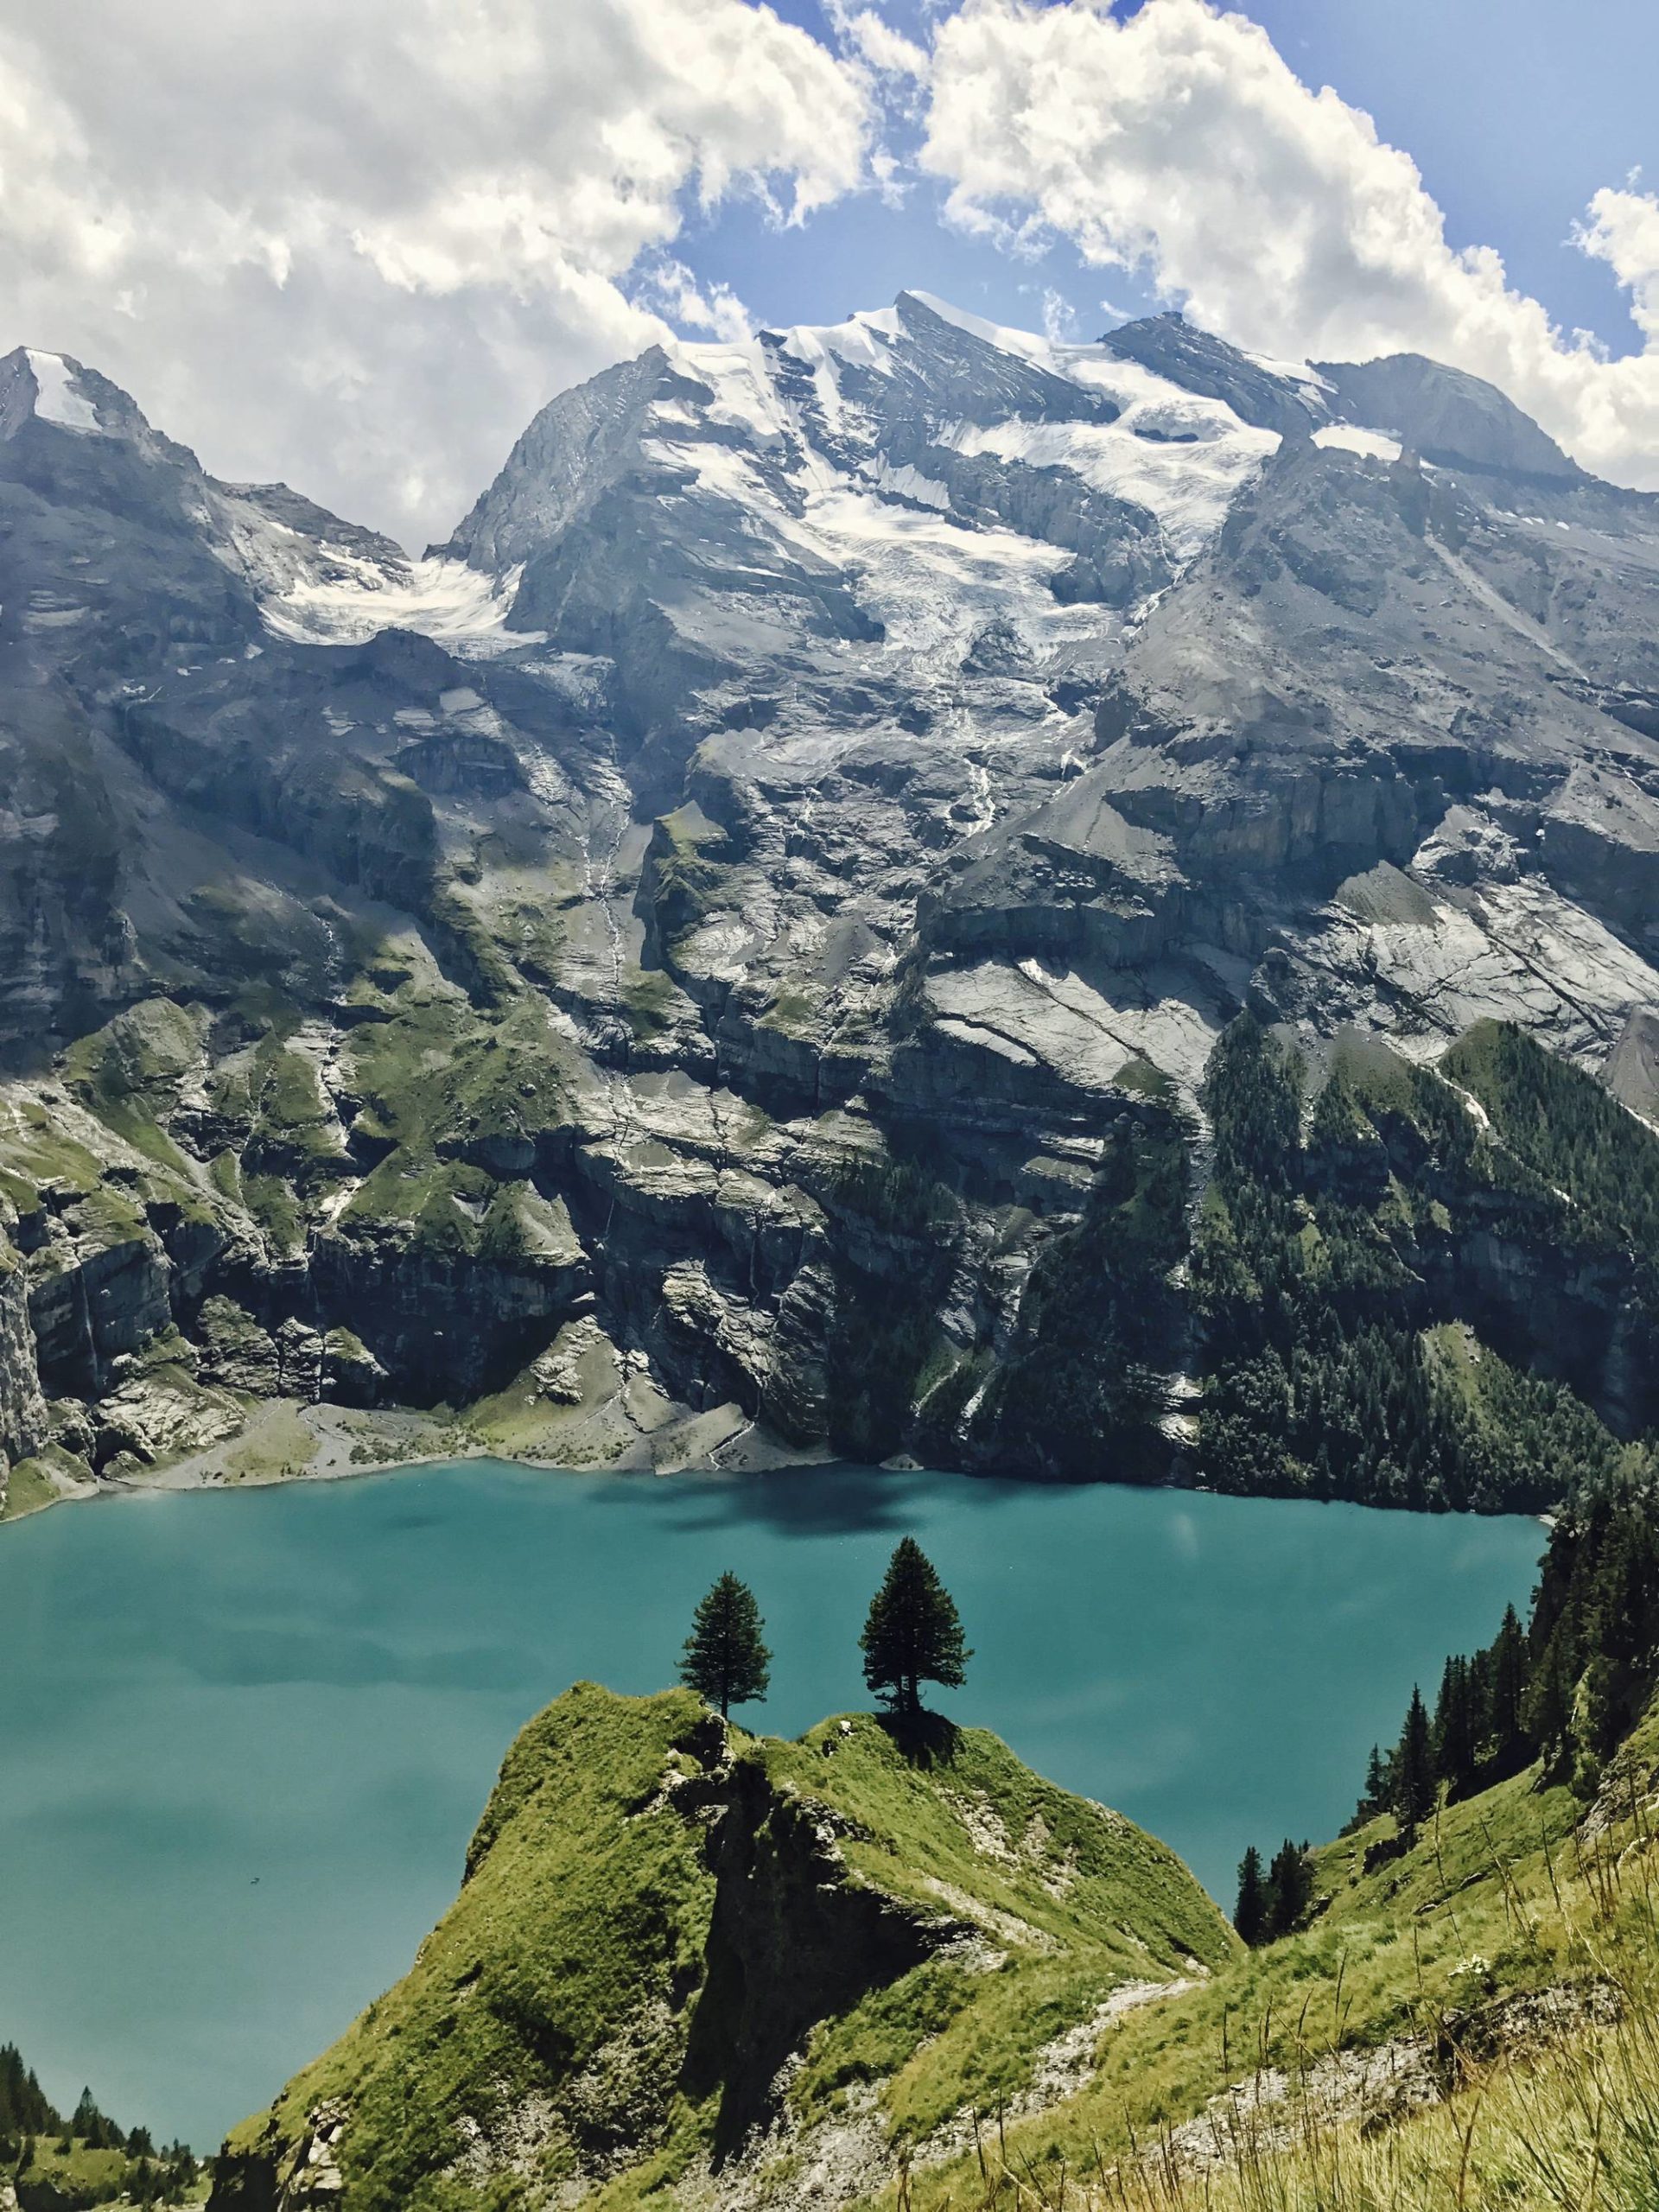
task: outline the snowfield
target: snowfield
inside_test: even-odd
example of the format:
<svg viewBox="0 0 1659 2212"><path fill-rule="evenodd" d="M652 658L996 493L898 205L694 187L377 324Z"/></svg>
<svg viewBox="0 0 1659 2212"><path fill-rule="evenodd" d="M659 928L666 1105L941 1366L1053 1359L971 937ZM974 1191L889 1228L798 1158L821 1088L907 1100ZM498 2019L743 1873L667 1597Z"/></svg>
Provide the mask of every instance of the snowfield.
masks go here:
<svg viewBox="0 0 1659 2212"><path fill-rule="evenodd" d="M302 575L261 607L265 624L274 633L301 643L340 644L363 642L381 630L395 627L429 636L464 658L486 658L544 642L542 632L506 629L519 580L517 569L499 580L451 558L430 556L412 562L401 572L341 555L342 574L331 577Z"/></svg>

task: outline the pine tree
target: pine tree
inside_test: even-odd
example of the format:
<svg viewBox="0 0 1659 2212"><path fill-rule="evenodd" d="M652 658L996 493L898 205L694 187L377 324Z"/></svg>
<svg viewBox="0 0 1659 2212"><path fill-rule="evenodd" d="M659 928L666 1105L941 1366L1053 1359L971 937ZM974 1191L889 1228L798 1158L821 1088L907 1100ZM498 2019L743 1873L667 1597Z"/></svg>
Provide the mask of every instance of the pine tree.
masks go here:
<svg viewBox="0 0 1659 2212"><path fill-rule="evenodd" d="M121 2149L125 2142L123 2131L103 2113L92 2095L90 2087L84 2088L78 2104L66 2131L74 2138L99 2149Z"/></svg>
<svg viewBox="0 0 1659 2212"><path fill-rule="evenodd" d="M1526 1751L1522 1715L1529 1670L1526 1637L1512 1604L1506 1610L1501 1627L1491 1650L1490 1686L1487 1732L1500 1777L1523 1762Z"/></svg>
<svg viewBox="0 0 1659 2212"><path fill-rule="evenodd" d="M60 2124L60 2117L41 2090L35 2072L25 2069L20 2053L15 2044L0 2045L0 2130L9 2134L32 2135L48 2131Z"/></svg>
<svg viewBox="0 0 1659 2212"><path fill-rule="evenodd" d="M1313 1897L1313 1870L1306 1843L1300 1847L1288 1836L1275 1854L1268 1872L1266 1934L1272 1938L1291 1933L1301 1925Z"/></svg>
<svg viewBox="0 0 1659 2212"><path fill-rule="evenodd" d="M1474 1784L1477 1749L1477 1720L1473 1707L1469 1661L1455 1656L1446 1662L1432 1732L1434 1769L1453 1798L1465 1795Z"/></svg>
<svg viewBox="0 0 1659 2212"><path fill-rule="evenodd" d="M1599 1652L1587 1667L1576 1698L1573 1732L1589 1792L1592 1792L1603 1764L1618 1745L1623 1715L1618 1671L1611 1659Z"/></svg>
<svg viewBox="0 0 1659 2212"><path fill-rule="evenodd" d="M1526 1733L1548 1760L1559 1758L1570 1730L1575 1684L1563 1648L1564 1640L1559 1634L1553 1637L1542 1659L1530 1679L1523 1705L1523 1719Z"/></svg>
<svg viewBox="0 0 1659 2212"><path fill-rule="evenodd" d="M1367 1818L1373 1817L1385 1808L1389 1799L1389 1770L1379 1746L1374 1745L1369 1756L1361 1810Z"/></svg>
<svg viewBox="0 0 1659 2212"><path fill-rule="evenodd" d="M893 1712L912 1718L921 1710L919 1686L924 1680L958 1688L965 1680L965 1665L970 1656L956 1607L933 1567L912 1538L906 1536L893 1551L882 1586L873 1600L861 1640L866 1686L886 1699Z"/></svg>
<svg viewBox="0 0 1659 2212"><path fill-rule="evenodd" d="M1410 1837L1433 1808L1436 1795L1431 1726L1420 1688L1414 1686L1400 1743L1393 1762L1393 1808L1402 1834Z"/></svg>
<svg viewBox="0 0 1659 2212"><path fill-rule="evenodd" d="M753 1592L729 1570L721 1574L696 1608L691 1633L685 1643L679 1669L680 1680L728 1718L730 1704L764 1699L769 1684L770 1652L760 1634L764 1625Z"/></svg>
<svg viewBox="0 0 1659 2212"><path fill-rule="evenodd" d="M1243 1942L1253 1948L1265 1940L1268 1931L1268 1897L1261 1854L1255 1846L1249 1846L1239 1865L1237 1897L1233 1923Z"/></svg>

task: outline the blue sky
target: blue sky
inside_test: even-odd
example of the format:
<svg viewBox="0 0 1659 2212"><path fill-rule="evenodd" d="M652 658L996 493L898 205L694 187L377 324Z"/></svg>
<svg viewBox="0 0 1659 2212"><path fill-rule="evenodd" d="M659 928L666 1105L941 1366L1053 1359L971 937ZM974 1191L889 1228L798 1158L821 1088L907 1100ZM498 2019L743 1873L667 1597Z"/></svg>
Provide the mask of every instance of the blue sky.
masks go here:
<svg viewBox="0 0 1659 2212"><path fill-rule="evenodd" d="M1326 84L1375 118L1380 135L1411 155L1443 211L1452 245L1490 244L1502 254L1514 284L1539 299L1566 327L1590 329L1616 355L1635 351L1640 339L1611 269L1574 248L1570 231L1596 189L1649 167L1659 182L1659 0L1259 0L1238 10L1262 26L1295 73L1313 88ZM1124 274L1088 269L1063 238L1036 262L1019 261L941 221L944 187L924 177L912 182L900 209L867 194L819 212L804 229L778 230L753 200L732 199L708 220L693 214L676 251L707 283L727 283L766 324L835 321L853 308L883 305L904 285L919 285L1001 322L1039 326L1046 289L1059 291L1073 309L1080 337L1111 323L1101 299L1135 315L1159 309L1157 289ZM774 0L777 13L821 39L831 36L831 18L820 0ZM886 19L919 39L941 11L911 0L887 0ZM914 143L918 128L895 118L894 139Z"/></svg>
<svg viewBox="0 0 1659 2212"><path fill-rule="evenodd" d="M1637 0L1389 0L1382 6L1334 0L1268 0L1249 10L1304 79L1331 84L1346 100L1371 112L1382 135L1413 155L1456 243L1490 243L1503 254L1514 283L1541 299L1564 324L1591 329L1620 353L1637 343L1627 306L1605 264L1591 261L1570 245L1570 227L1599 186L1623 181L1632 169L1659 166L1659 7Z"/></svg>

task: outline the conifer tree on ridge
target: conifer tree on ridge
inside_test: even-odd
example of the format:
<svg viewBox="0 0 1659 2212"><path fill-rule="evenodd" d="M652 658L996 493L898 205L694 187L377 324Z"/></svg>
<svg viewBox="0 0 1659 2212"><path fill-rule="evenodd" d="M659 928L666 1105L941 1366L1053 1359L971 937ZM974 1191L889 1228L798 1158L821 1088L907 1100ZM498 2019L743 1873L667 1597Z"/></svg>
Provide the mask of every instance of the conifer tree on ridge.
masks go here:
<svg viewBox="0 0 1659 2212"><path fill-rule="evenodd" d="M882 1585L872 1602L861 1641L867 1688L886 1699L895 1714L912 1719L921 1712L919 1685L924 1680L954 1688L963 1684L969 1651L957 1608L932 1566L912 1537L906 1536L894 1549Z"/></svg>
<svg viewBox="0 0 1659 2212"><path fill-rule="evenodd" d="M1433 1809L1437 1792L1432 1732L1428 1714L1419 1688L1414 1686L1400 1743L1391 1765L1394 1809L1401 1834L1409 1838Z"/></svg>
<svg viewBox="0 0 1659 2212"><path fill-rule="evenodd" d="M728 1718L730 1704L763 1700L768 1688L771 1653L760 1637L764 1624L753 1591L728 1569L719 1577L696 1609L691 1633L684 1645L679 1669L680 1680Z"/></svg>

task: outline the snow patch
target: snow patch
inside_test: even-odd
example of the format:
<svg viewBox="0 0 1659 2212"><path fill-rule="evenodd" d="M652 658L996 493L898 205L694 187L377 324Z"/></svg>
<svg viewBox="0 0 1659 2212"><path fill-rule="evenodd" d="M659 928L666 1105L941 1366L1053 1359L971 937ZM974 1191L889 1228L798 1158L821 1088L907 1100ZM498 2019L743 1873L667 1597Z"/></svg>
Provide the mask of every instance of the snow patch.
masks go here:
<svg viewBox="0 0 1659 2212"><path fill-rule="evenodd" d="M835 488L810 500L803 537L849 572L861 605L883 622L887 643L876 652L887 660L911 664L916 682L931 688L947 670L955 672L978 632L989 621L1004 620L1040 658L1050 645L1099 631L1099 609L1063 607L1052 594L1051 577L1071 558L1066 551L1001 529L972 530L940 515L897 505L874 493Z"/></svg>
<svg viewBox="0 0 1659 2212"><path fill-rule="evenodd" d="M1018 416L992 426L958 426L944 439L963 454L990 453L1006 461L1068 469L1094 488L1150 511L1157 518L1173 557L1190 561L1211 540L1239 490L1254 478L1280 443L1278 434L1247 426L1225 405L1185 394L1137 366L1133 373L1110 378L1123 412L1110 424L1036 422Z"/></svg>
<svg viewBox="0 0 1659 2212"><path fill-rule="evenodd" d="M1400 460L1402 449L1399 441L1382 432L1345 423L1327 425L1313 433L1313 442L1321 448L1342 450L1391 463Z"/></svg>
<svg viewBox="0 0 1659 2212"><path fill-rule="evenodd" d="M405 629L429 637L464 657L486 658L544 641L543 633L506 630L522 570L519 567L498 580L454 559L428 556L399 571L361 559L350 563L346 573L332 577L301 575L279 595L264 600L261 611L268 630L296 642L313 644L359 644L387 627Z"/></svg>
<svg viewBox="0 0 1659 2212"><path fill-rule="evenodd" d="M1001 325L956 307L938 296L912 287L901 298L912 299L944 321L994 347L1046 369L1054 369L1055 347L1042 336Z"/></svg>
<svg viewBox="0 0 1659 2212"><path fill-rule="evenodd" d="M92 404L78 390L75 377L68 363L58 354L26 348L28 363L36 387L35 416L57 427L79 433L99 433L100 426Z"/></svg>
<svg viewBox="0 0 1659 2212"><path fill-rule="evenodd" d="M702 419L719 427L741 429L764 444L780 443L785 429L780 407L771 381L765 350L758 339L727 345L711 343L677 344L670 352L680 369L711 390L712 402L702 410Z"/></svg>
<svg viewBox="0 0 1659 2212"><path fill-rule="evenodd" d="M791 357L817 367L830 354L849 364L886 375L892 373L891 342L899 334L899 320L894 309L857 314L841 325L795 327L782 334L782 350Z"/></svg>
<svg viewBox="0 0 1659 2212"><path fill-rule="evenodd" d="M1281 359L1263 353L1241 348L1243 357L1272 377L1293 384L1306 392L1320 395L1334 393L1336 385L1305 362Z"/></svg>
<svg viewBox="0 0 1659 2212"><path fill-rule="evenodd" d="M866 475L878 488L891 494L941 510L947 510L951 504L948 487L922 473L913 463L895 468L883 455L866 468Z"/></svg>
<svg viewBox="0 0 1659 2212"><path fill-rule="evenodd" d="M748 455L740 448L715 442L672 441L662 438L642 439L640 450L695 475L698 489L731 500L747 509L775 503Z"/></svg>

